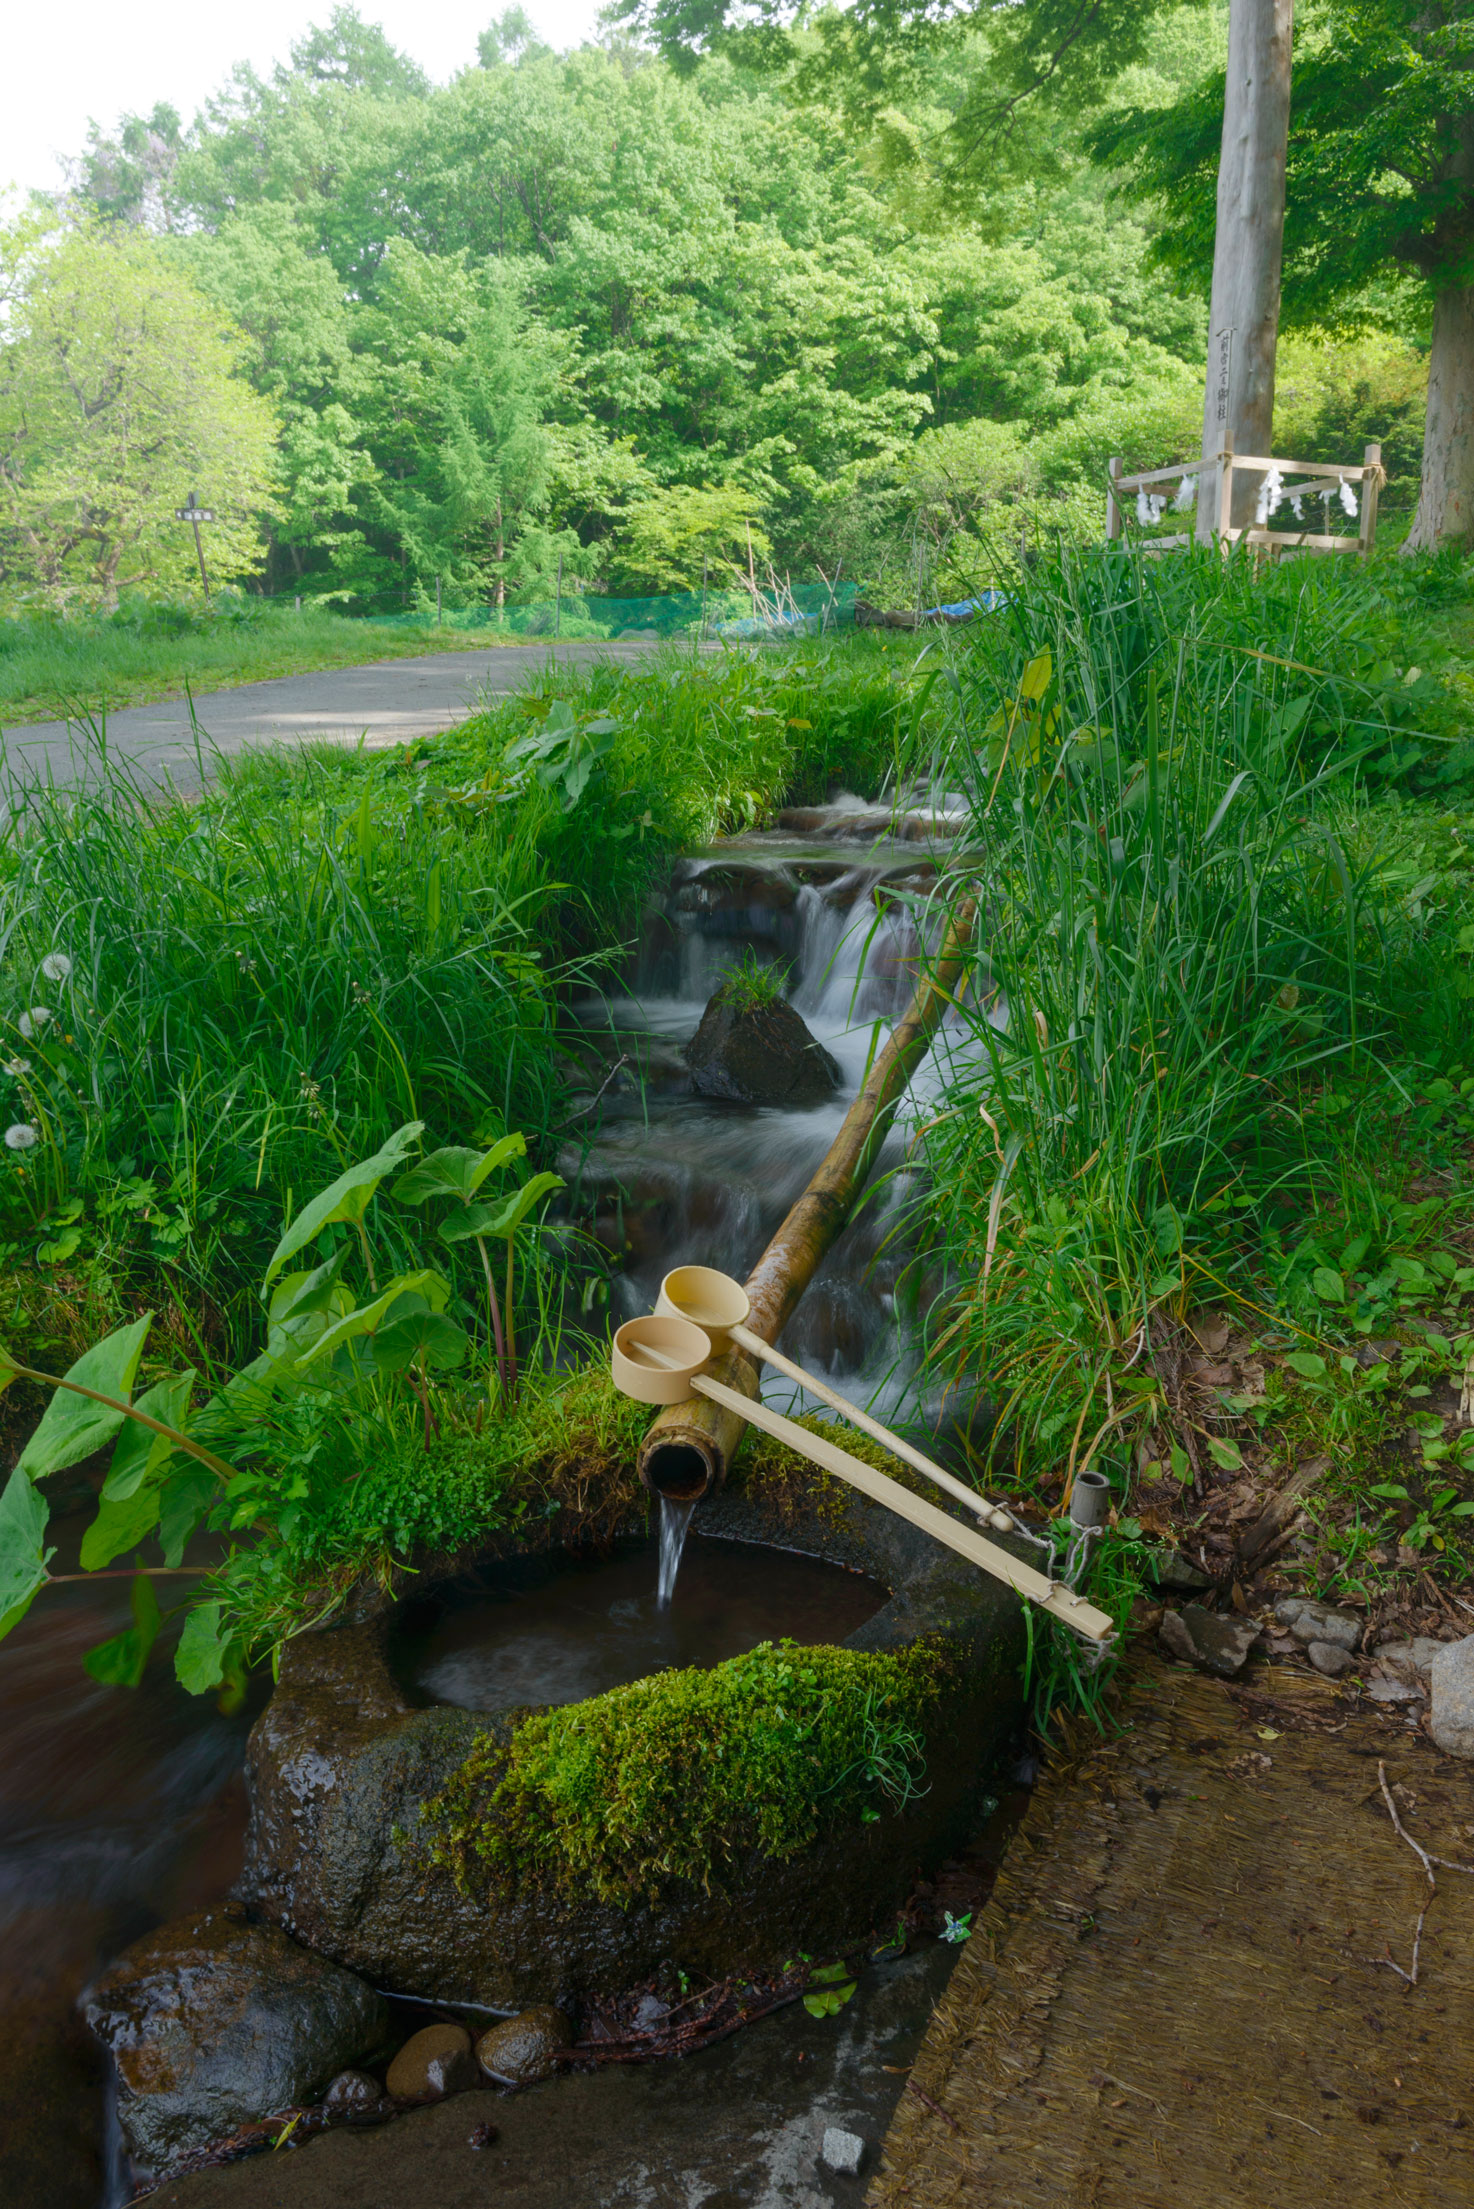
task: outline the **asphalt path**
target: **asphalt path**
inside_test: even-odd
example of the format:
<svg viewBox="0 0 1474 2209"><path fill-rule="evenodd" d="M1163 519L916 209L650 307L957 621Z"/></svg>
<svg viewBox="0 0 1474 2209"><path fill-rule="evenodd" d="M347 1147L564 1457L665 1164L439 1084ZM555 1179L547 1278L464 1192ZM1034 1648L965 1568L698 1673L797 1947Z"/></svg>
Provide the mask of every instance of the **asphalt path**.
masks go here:
<svg viewBox="0 0 1474 2209"><path fill-rule="evenodd" d="M638 663L658 649L650 640L623 639L513 645L429 655L295 675L198 695L193 704L208 774L211 752L229 756L254 747L318 741L386 747L445 730L470 717L482 700L509 695L533 680L553 658L564 664ZM199 784L200 758L187 700L181 699L120 709L106 716L105 731L109 756L129 764L145 779L188 787ZM0 770L65 786L86 779L90 744L78 725L60 720L0 730Z"/></svg>

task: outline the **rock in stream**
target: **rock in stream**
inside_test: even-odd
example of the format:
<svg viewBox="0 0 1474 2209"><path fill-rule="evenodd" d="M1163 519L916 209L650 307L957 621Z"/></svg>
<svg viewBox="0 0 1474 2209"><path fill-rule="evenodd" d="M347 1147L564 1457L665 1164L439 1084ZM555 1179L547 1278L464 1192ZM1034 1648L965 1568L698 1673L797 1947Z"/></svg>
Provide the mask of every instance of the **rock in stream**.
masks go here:
<svg viewBox="0 0 1474 2209"><path fill-rule="evenodd" d="M238 1907L206 1911L155 1931L127 1948L82 1997L83 2014L117 2066L119 2119L134 2161L152 2172L165 2169L180 2157L227 2136L244 2124L314 2099L331 2078L386 2038L389 2022L387 2004L363 1979L302 1947L274 1926L251 1923Z"/></svg>

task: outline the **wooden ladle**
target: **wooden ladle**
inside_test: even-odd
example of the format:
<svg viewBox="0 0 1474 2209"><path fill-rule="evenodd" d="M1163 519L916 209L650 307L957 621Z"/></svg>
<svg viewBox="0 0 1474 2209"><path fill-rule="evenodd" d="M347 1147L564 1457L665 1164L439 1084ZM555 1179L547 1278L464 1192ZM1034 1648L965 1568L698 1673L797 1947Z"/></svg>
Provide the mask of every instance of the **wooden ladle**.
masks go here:
<svg viewBox="0 0 1474 2209"><path fill-rule="evenodd" d="M1016 1524L1011 1516L956 1478L924 1453L746 1327L750 1306L746 1292L735 1279L709 1267L691 1265L677 1268L665 1275L655 1309L658 1316L686 1318L702 1328L712 1341L715 1354L732 1344L783 1372L938 1485L997 1532L1010 1532Z"/></svg>
<svg viewBox="0 0 1474 2209"><path fill-rule="evenodd" d="M1114 1632L1112 1620L1066 1585L1047 1578L841 1448L709 1376L702 1370L714 1354L713 1336L690 1320L669 1312L624 1323L613 1337L611 1364L615 1387L636 1401L670 1405L694 1394L708 1397L923 1530L1090 1640L1102 1641Z"/></svg>

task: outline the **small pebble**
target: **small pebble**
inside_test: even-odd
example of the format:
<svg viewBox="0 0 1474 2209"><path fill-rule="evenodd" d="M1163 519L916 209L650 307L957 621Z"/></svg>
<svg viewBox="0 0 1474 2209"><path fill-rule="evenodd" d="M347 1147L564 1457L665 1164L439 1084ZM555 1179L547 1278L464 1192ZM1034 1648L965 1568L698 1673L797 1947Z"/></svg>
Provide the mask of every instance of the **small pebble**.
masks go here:
<svg viewBox="0 0 1474 2209"><path fill-rule="evenodd" d="M866 2145L862 2137L845 2129L831 2126L825 2129L819 2160L831 2171L839 2175L859 2177L865 2159Z"/></svg>
<svg viewBox="0 0 1474 2209"><path fill-rule="evenodd" d="M1307 1654L1313 1668L1330 1678L1340 1678L1355 1668L1356 1660L1348 1650L1333 1643L1314 1641L1309 1644Z"/></svg>
<svg viewBox="0 0 1474 2209"><path fill-rule="evenodd" d="M479 2081L470 2035L463 2026L448 2023L429 2026L414 2034L399 2052L389 2068L385 2085L390 2096L399 2100L434 2100L475 2087Z"/></svg>
<svg viewBox="0 0 1474 2209"><path fill-rule="evenodd" d="M513 2086L532 2084L552 2074L558 2052L572 2044L573 2034L568 2018L551 2005L536 2005L486 2031L476 2043L476 2057L482 2071L504 2083Z"/></svg>
<svg viewBox="0 0 1474 2209"><path fill-rule="evenodd" d="M376 2107L381 2097L381 2090L377 2081L363 2070L350 2069L337 2074L322 2095L323 2107L333 2115Z"/></svg>
<svg viewBox="0 0 1474 2209"><path fill-rule="evenodd" d="M487 2149L499 2139L499 2128L492 2123L482 2122L475 2126L469 2136L469 2145L472 2149L481 2150Z"/></svg>
<svg viewBox="0 0 1474 2209"><path fill-rule="evenodd" d="M1331 1644L1349 1652L1354 1649L1361 1633L1362 1621L1355 1615L1318 1602L1306 1602L1292 1621L1291 1630L1298 1639L1307 1644Z"/></svg>

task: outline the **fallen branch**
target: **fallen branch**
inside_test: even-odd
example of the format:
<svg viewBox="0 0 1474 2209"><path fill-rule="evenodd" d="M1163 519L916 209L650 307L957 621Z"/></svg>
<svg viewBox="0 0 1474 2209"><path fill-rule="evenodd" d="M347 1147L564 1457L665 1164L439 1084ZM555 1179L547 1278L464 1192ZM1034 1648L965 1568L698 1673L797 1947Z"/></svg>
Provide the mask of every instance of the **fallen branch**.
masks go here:
<svg viewBox="0 0 1474 2209"><path fill-rule="evenodd" d="M1410 1970L1405 1970L1393 1959L1389 1945L1383 1957L1367 1957L1363 1959L1373 1966L1391 1968L1410 1988L1418 1985L1421 1939L1431 1901L1437 1893L1434 1865L1474 1877L1474 1867L1438 1857L1425 1850L1407 1831L1403 1825L1386 1776L1385 1760L1378 1760L1379 1787L1395 1831L1417 1855L1423 1866L1430 1890L1429 1899L1420 1910L1415 1929Z"/></svg>
<svg viewBox="0 0 1474 2209"><path fill-rule="evenodd" d="M913 2080L907 2079L907 2091L915 2095L922 2104L945 2123L956 2133L960 2134L961 2128L956 2119L923 2090Z"/></svg>

